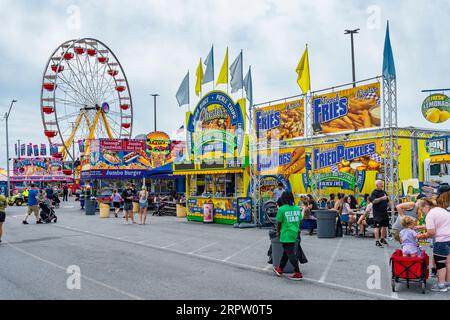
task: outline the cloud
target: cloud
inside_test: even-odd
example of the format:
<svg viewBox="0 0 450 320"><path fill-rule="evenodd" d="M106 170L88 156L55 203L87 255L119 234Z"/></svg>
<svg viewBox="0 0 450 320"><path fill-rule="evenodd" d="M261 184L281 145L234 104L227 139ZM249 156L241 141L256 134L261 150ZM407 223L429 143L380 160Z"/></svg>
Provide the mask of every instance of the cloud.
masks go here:
<svg viewBox="0 0 450 320"><path fill-rule="evenodd" d="M447 129L449 124L431 125L420 115L420 107L425 96L420 90L445 86L450 67L448 60L450 45L445 39L450 28L450 3L441 1L373 1L369 3L354 0L334 1L277 1L273 0L225 1L176 0L168 1L57 1L33 2L21 0L2 0L0 4L0 18L2 25L0 32L0 112L4 112L13 97L19 100L11 119L11 140L45 142L39 107L42 72L51 53L61 43L72 38L93 37L105 42L119 58L127 74L133 97L135 116L135 135L153 130L153 100L149 93L159 93L158 108L158 128L171 133L182 125L186 108L179 109L174 96L187 70L191 70L191 87L195 80L193 76L199 57L205 58L212 43L215 47L216 75L222 62L225 49L230 46L230 61L243 49L245 66L252 65L255 103L299 94L296 78L295 68L307 42L309 44L313 90L351 82L350 42L343 29L358 27L362 29L355 39L357 78L362 79L379 75L381 71L385 21L390 18L392 40L398 75L399 125ZM366 11L370 4L380 8L380 28L368 28L367 24L370 14ZM80 29L69 29L71 15L67 12L72 5L80 8ZM0 159L0 166L4 164L4 159Z"/></svg>

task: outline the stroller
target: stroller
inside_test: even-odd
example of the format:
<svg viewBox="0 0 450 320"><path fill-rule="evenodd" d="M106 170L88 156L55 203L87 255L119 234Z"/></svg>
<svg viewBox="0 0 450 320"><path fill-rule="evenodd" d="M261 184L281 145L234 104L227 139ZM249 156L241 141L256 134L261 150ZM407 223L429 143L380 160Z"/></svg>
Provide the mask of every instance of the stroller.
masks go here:
<svg viewBox="0 0 450 320"><path fill-rule="evenodd" d="M46 204L44 203L40 203L39 206L41 210L40 215L41 218L43 222L48 224L53 222L56 223L57 223L57 217L54 210Z"/></svg>
<svg viewBox="0 0 450 320"><path fill-rule="evenodd" d="M406 283L408 290L411 282L421 283L422 287L422 293L425 294L426 292L426 283L429 277L429 257L424 251L420 257L403 257L403 254L401 250L397 250L392 256L390 260L392 267L392 291L395 292L396 290L396 283Z"/></svg>

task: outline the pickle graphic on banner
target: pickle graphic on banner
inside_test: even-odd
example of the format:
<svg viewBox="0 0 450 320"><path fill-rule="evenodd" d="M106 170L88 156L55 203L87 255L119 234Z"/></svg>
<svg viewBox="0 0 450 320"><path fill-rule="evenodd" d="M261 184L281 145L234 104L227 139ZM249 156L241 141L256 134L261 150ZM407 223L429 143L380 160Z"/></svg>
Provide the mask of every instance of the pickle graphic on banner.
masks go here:
<svg viewBox="0 0 450 320"><path fill-rule="evenodd" d="M377 127L381 126L381 105L380 82L375 83L318 96L313 98L313 127L315 134L327 134L358 130Z"/></svg>
<svg viewBox="0 0 450 320"><path fill-rule="evenodd" d="M443 123L450 119L450 99L447 95L443 94L433 94L426 98L422 105L422 113L425 118L430 122L435 123Z"/></svg>

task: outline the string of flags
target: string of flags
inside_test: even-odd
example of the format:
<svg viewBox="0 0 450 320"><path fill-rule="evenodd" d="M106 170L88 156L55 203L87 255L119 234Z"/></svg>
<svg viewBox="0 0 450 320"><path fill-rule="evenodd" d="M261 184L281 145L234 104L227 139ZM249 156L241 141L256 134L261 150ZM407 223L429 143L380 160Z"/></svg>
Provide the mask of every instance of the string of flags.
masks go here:
<svg viewBox="0 0 450 320"><path fill-rule="evenodd" d="M58 155L60 151L60 146L57 144L50 144L48 145L44 143L40 144L41 145L31 143L25 144L15 144L15 157L44 157L49 155L52 156ZM78 143L79 153L83 153L85 149L85 140L79 140Z"/></svg>

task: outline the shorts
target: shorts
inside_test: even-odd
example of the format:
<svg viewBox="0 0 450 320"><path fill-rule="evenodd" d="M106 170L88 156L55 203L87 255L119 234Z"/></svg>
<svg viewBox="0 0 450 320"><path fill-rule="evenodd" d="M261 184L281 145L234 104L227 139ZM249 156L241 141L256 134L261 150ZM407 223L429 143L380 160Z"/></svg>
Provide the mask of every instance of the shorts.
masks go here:
<svg viewBox="0 0 450 320"><path fill-rule="evenodd" d="M435 242L433 246L433 254L436 255L444 257L448 257L446 256L450 255L450 241L446 242Z"/></svg>
<svg viewBox="0 0 450 320"><path fill-rule="evenodd" d="M374 224L375 223L373 218L368 218L367 220L366 218L366 222L369 226L373 226Z"/></svg>
<svg viewBox="0 0 450 320"><path fill-rule="evenodd" d="M120 202L113 202L113 207L117 209L120 209L121 205Z"/></svg>
<svg viewBox="0 0 450 320"><path fill-rule="evenodd" d="M376 228L389 227L389 222L390 224L389 217L387 216L385 217L374 217L374 227Z"/></svg>
<svg viewBox="0 0 450 320"><path fill-rule="evenodd" d="M146 202L139 202L139 207L142 209L148 208L148 201L144 201Z"/></svg>
<svg viewBox="0 0 450 320"><path fill-rule="evenodd" d="M133 204L131 203L124 203L124 211L132 211L133 209Z"/></svg>
<svg viewBox="0 0 450 320"><path fill-rule="evenodd" d="M404 247L403 245L402 251L403 255L420 255L420 252L418 247L417 246L413 246L405 245Z"/></svg>
<svg viewBox="0 0 450 320"><path fill-rule="evenodd" d="M0 223L4 223L6 219L6 213L2 212L0 212Z"/></svg>
<svg viewBox="0 0 450 320"><path fill-rule="evenodd" d="M38 205L34 205L32 206L28 206L27 213L28 215L32 215L30 214L34 213L36 217L39 217L39 207Z"/></svg>
<svg viewBox="0 0 450 320"><path fill-rule="evenodd" d="M345 215L341 215L341 216L340 218L342 223L348 223L350 218L351 217L347 214Z"/></svg>

